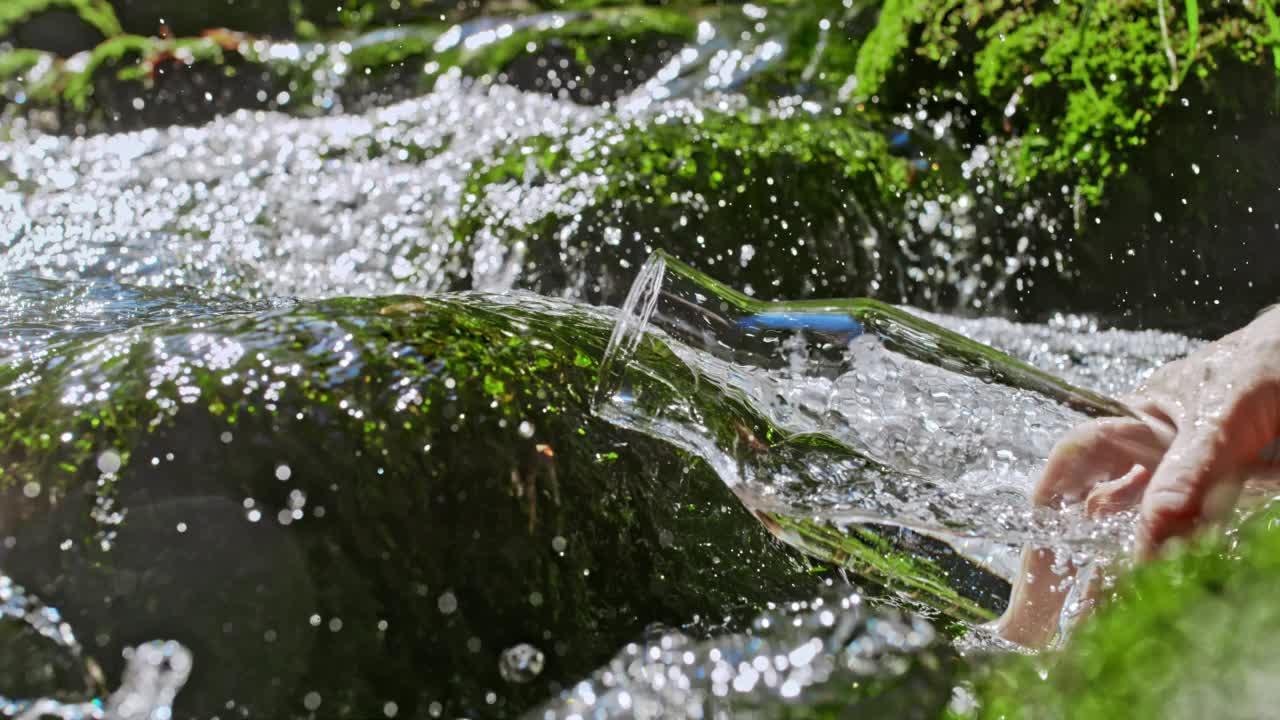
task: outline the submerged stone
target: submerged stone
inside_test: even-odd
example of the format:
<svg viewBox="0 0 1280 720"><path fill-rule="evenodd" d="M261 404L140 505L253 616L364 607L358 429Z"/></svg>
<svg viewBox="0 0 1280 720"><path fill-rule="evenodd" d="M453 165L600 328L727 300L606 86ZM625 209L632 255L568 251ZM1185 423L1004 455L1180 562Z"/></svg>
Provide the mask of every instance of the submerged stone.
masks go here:
<svg viewBox="0 0 1280 720"><path fill-rule="evenodd" d="M58 607L111 680L120 676L121 649L165 637L191 649L195 670L178 700L178 714L214 715L232 704L256 715L368 717L392 701L406 717L435 708L449 715L508 717L583 677L653 622L699 634L736 624L768 601L811 596L822 580L811 565L775 542L710 470L651 440L613 428L590 415L585 400L609 325L608 316L526 296L503 299L461 296L430 299L330 300L263 312L178 320L68 341L57 351L6 367L0 419L0 472L5 488L0 566ZM511 672L509 649L524 643L543 653L540 672L532 657Z"/></svg>

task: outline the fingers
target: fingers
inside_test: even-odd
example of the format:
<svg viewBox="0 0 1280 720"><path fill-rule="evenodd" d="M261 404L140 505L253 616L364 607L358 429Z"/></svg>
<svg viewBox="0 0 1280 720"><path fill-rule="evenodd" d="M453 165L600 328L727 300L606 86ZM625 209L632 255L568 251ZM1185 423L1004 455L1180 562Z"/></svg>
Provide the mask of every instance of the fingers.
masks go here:
<svg viewBox="0 0 1280 720"><path fill-rule="evenodd" d="M1227 404L1221 412L1184 424L1157 468L1142 498L1137 549L1141 558L1151 558L1169 538L1188 534L1204 522L1225 516L1235 503L1243 474L1277 435L1275 398L1268 388L1259 386L1238 396Z"/></svg>
<svg viewBox="0 0 1280 720"><path fill-rule="evenodd" d="M1119 478L1098 484L1090 491L1086 499L1086 512L1093 517L1101 517L1136 507L1140 501L1153 473L1145 465L1136 464L1125 475Z"/></svg>
<svg viewBox="0 0 1280 720"><path fill-rule="evenodd" d="M997 624L997 631L1004 638L1030 648L1043 648L1049 646L1058 633L1063 620L1064 604L1073 583L1081 581L1073 562L1060 560L1052 549L1028 547L1023 550L1020 572L1014 581L1009 606ZM1139 501L1152 474L1146 465L1135 464L1122 477L1099 483L1090 490L1085 501L1088 514L1097 517L1133 508ZM1080 436L1103 446L1134 450L1130 456L1148 456L1155 451L1144 442L1150 439L1133 428L1118 428L1111 424L1102 423ZM1086 604L1096 601L1097 589L1091 585L1084 594ZM1125 445L1136 438L1145 441L1134 445ZM1280 481L1280 467L1275 474ZM1121 431L1108 434L1108 429Z"/></svg>
<svg viewBox="0 0 1280 720"><path fill-rule="evenodd" d="M1030 648L1042 648L1048 645L1058 631L1058 622L1063 604L1069 588L1069 581L1074 575L1074 567L1069 567L1066 575L1055 572L1056 558L1052 550L1040 548L1025 548L1022 554L1020 570L1013 587L1009 605L997 624L998 635L1008 640Z"/></svg>
<svg viewBox="0 0 1280 720"><path fill-rule="evenodd" d="M1033 502L1039 505L1060 505L1082 501L1098 486L1127 476L1136 464L1151 469L1158 465L1168 443L1164 434L1147 423L1131 418L1105 418L1091 421L1072 430L1055 446L1033 493ZM1130 478L1124 487L1131 487L1139 478ZM1144 485L1149 476L1140 477Z"/></svg>

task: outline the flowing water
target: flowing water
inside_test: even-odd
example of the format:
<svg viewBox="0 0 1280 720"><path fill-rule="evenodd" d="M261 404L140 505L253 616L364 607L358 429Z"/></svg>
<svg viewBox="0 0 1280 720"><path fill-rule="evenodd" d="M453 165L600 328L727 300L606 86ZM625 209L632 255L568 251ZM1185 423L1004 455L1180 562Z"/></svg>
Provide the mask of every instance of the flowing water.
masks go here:
<svg viewBox="0 0 1280 720"><path fill-rule="evenodd" d="M203 125L67 138L14 126L0 147L0 348L6 381L0 415L38 396L53 416L102 419L127 396L138 426L155 427L213 401L223 386L272 410L295 390L311 400L296 417L338 413L350 422L409 418L423 402L418 378L388 365L371 371L360 352L416 363L413 337L367 340L359 333L408 307L499 317L514 324L507 336L547 337L563 321L604 329L617 315L584 304L616 297L636 268L633 261L588 261L595 238L630 248L632 258L664 244L664 229L636 230L606 198L611 178L590 168L550 173L525 149L532 140L582 158L604 158L623 138L667 124L699 123L705 114L748 109L767 119L826 110L781 100L756 106L732 90L780 55L783 46L767 32L720 33L704 22L697 40L650 80L609 107L587 106L446 73L431 93L384 107L305 118L244 110ZM825 484L792 485L785 478L754 476L746 489L740 468L678 428L667 440L693 450L770 523L814 523L773 528L810 553L828 553L811 532L821 524L847 534L849 523L874 519L891 526L947 528L957 552L1011 583L1021 543L1048 538L1085 548L1074 562L1126 550L1127 525L1099 526L1029 510L1029 487L1054 438L1081 417L1013 407L977 384L953 388L944 405L967 410L944 417L919 405L940 388L925 366L909 372L855 343L860 360L849 401L834 409L860 433L860 448L921 480L890 498L868 499L835 465L824 469ZM827 682L893 681L936 672L926 654L945 644L925 620L868 613L859 594L834 592L726 633L696 637L660 626L531 716L544 717L674 717L771 716L775 704L826 702L808 691ZM162 718L203 660L201 650L166 637L133 638L120 675L104 679L60 614L0 575L0 621L27 628L55 649L62 693L0 700L0 716ZM1084 386L1115 397L1135 387L1159 365L1196 347L1194 340L1167 333L1103 330L1089 318L1064 315L1042 325L933 313L926 317ZM112 488L129 464L161 467L188 450L206 466L239 427L210 432L221 444L176 434L162 447L102 447L75 432L37 438L26 448L86 444L80 457L97 488ZM323 516L319 491L290 485L296 466L277 465L280 501L246 495L225 508L231 534L249 523L280 533ZM936 242L954 242L951 274L982 253L961 241L973 233L973 195L914 209L911 230ZM501 678L512 687L539 676L558 639L501 647ZM87 542L108 553L130 511L125 490L100 493ZM768 277L767 259L813 250L801 241L717 256L721 267L757 267ZM805 387L771 379L769 392L784 395L792 408L842 397L840 387ZM512 487L557 480L547 459L566 448L537 444L526 476L513 472ZM369 405L330 408L314 388L368 385ZM476 174L514 151L528 156L509 177L477 186ZM181 533L222 506L193 504L164 510ZM1000 291L1001 284L971 277L956 305L971 308ZM458 607L454 592L423 582L421 594L444 617ZM677 197L681 222L714 212L708 197ZM1000 463L969 466L976 444L1007 449ZM342 467L380 473L393 460L358 454ZM53 484L35 478L20 485L27 498L55 501ZM343 620L298 611L298 618L337 634ZM511 421L522 438L533 438L541 417ZM418 708L423 717L454 711L429 697ZM441 366L428 363L423 377L453 383ZM329 688L319 687L301 700L313 712ZM0 539L20 536L14 519L6 516ZM460 289L491 293L415 300ZM794 418L774 417L779 426L813 430ZM7 544L5 570L26 546ZM926 540L897 538L926 557ZM299 553L286 543L276 556L282 563ZM820 293L825 279L798 283ZM874 242L874 226L856 229Z"/></svg>

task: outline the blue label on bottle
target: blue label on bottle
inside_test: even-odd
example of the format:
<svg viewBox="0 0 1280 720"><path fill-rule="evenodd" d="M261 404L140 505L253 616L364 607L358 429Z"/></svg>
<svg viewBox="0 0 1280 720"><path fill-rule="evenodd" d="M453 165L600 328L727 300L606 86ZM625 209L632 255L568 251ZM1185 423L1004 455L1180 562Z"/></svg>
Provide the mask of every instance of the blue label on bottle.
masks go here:
<svg viewBox="0 0 1280 720"><path fill-rule="evenodd" d="M810 331L834 334L842 334L854 337L863 334L863 326L851 315L836 313L779 312L755 314L742 319L737 323L739 328L748 329Z"/></svg>

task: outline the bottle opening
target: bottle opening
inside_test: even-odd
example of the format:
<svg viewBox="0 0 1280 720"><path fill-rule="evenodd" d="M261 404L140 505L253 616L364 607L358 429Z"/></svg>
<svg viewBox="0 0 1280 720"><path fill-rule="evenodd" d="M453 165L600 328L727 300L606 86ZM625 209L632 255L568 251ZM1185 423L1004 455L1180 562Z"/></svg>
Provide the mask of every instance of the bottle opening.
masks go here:
<svg viewBox="0 0 1280 720"><path fill-rule="evenodd" d="M657 305L666 269L665 259L660 252L654 252L645 262L632 285L612 331L610 339L601 363L598 382L593 396L592 409L597 414L619 391L628 367L633 361L636 350L645 333Z"/></svg>

